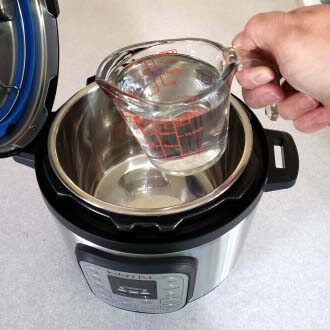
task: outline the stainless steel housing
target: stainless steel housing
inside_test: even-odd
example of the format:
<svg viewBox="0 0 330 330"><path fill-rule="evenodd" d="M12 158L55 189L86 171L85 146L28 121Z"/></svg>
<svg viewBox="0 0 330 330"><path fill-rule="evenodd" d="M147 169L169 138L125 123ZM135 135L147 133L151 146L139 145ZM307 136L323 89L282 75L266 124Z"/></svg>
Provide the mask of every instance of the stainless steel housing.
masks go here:
<svg viewBox="0 0 330 330"><path fill-rule="evenodd" d="M121 214L140 215L146 216L171 214L195 208L213 200L219 196L225 191L238 179L248 163L253 145L252 136L252 129L248 118L242 107L234 98L231 102L235 110L230 119L228 152L213 166L207 170L192 176L182 177L164 175L151 164L132 135L110 99L96 84L92 84L81 91L71 99L62 107L54 121L50 131L48 148L50 161L53 169L64 185L75 195L94 206Z"/></svg>
<svg viewBox="0 0 330 330"><path fill-rule="evenodd" d="M93 247L99 250L125 257L132 257L138 259L145 259L157 257L161 258L183 256L188 256L196 258L198 263L196 278L193 295L190 301L197 299L208 293L221 283L230 273L238 260L252 221L254 216L255 209L248 216L232 229L225 234L210 242L193 248L172 253L160 254L140 254L126 253L114 250L111 250L95 244L79 236L66 228L56 218L55 220L59 227L65 242L72 254L72 256L76 261L75 250L78 243ZM219 221L221 221L221 215L219 215Z"/></svg>

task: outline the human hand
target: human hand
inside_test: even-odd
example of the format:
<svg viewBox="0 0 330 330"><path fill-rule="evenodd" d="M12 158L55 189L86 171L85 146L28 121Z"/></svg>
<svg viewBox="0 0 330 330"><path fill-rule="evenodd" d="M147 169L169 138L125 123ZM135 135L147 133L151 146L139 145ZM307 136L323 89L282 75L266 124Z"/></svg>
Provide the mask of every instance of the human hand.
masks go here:
<svg viewBox="0 0 330 330"><path fill-rule="evenodd" d="M293 121L296 128L304 132L314 132L330 124L330 5L321 5L317 6L305 7L286 13L282 12L271 12L257 15L251 18L244 30L233 39L233 46L238 50L246 50L250 53L257 53L264 63L245 68L237 72L236 76L243 89L243 96L246 102L253 108L260 108L273 103L277 103L280 114L282 118ZM277 71L286 81L280 86L274 83Z"/></svg>

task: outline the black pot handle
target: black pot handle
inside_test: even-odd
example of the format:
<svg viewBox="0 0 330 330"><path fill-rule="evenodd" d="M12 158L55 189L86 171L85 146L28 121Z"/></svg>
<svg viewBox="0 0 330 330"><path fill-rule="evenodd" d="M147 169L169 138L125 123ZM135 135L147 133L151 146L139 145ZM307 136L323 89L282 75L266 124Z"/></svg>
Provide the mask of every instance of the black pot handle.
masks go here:
<svg viewBox="0 0 330 330"><path fill-rule="evenodd" d="M293 139L287 132L264 129L267 140L269 157L268 173L267 178L267 182L265 186L265 191L271 191L290 188L295 184L297 177L299 169L299 160L297 148ZM282 150L282 156L283 168L276 168L274 148L276 146L280 146Z"/></svg>

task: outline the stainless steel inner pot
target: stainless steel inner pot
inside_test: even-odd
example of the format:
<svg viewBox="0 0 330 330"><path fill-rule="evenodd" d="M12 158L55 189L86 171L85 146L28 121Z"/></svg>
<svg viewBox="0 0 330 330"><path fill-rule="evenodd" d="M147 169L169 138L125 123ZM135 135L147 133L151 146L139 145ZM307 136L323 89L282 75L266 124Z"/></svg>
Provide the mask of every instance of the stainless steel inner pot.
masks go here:
<svg viewBox="0 0 330 330"><path fill-rule="evenodd" d="M91 84L70 99L59 111L52 125L49 136L48 147L50 161L53 169L60 180L74 195L97 207L120 214L141 215L146 216L172 214L188 210L204 204L218 197L225 191L240 177L248 162L251 154L253 143L252 129L247 114L237 100L232 97L231 104L230 124L227 149L223 157L212 167L195 175L183 177L171 176L163 174L150 163L113 104L111 100L96 84Z"/></svg>

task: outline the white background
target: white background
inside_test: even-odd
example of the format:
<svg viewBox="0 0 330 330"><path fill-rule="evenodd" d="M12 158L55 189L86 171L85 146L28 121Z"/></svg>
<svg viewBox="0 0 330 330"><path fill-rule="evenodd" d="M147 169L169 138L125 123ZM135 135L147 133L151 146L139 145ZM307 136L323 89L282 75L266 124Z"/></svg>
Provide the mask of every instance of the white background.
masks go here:
<svg viewBox="0 0 330 330"><path fill-rule="evenodd" d="M11 160L0 160L0 329L12 330L23 329L110 329L130 330L219 329L246 330L329 329L330 325L330 130L326 129L314 135L305 135L295 131L290 123L282 121L272 124L265 118L262 111L257 111L264 126L289 131L293 136L299 149L301 162L299 178L295 187L288 190L264 194L254 221L239 263L229 278L217 289L178 312L166 315L145 315L118 310L104 304L96 299L89 290L75 262L71 258L50 214L43 203L33 170L16 164ZM83 86L87 77L94 74L100 61L113 50L133 43L162 38L190 36L207 38L228 44L254 13L271 10L287 10L294 7L295 0L233 0L229 1L221 0L169 0L165 1L147 0L60 0L61 14L59 20L61 51L60 77L55 110ZM239 95L239 88L235 84L233 91Z"/></svg>

